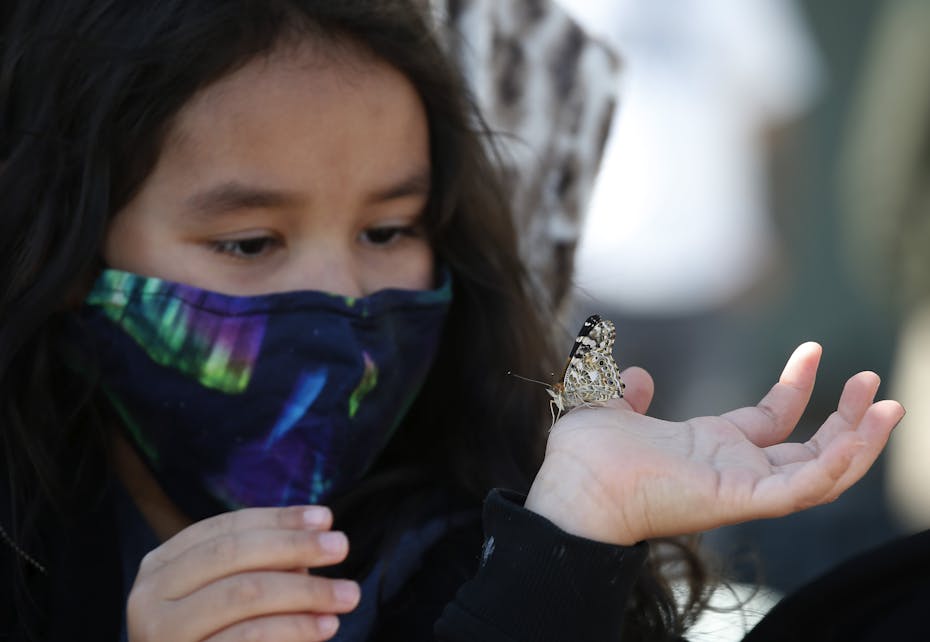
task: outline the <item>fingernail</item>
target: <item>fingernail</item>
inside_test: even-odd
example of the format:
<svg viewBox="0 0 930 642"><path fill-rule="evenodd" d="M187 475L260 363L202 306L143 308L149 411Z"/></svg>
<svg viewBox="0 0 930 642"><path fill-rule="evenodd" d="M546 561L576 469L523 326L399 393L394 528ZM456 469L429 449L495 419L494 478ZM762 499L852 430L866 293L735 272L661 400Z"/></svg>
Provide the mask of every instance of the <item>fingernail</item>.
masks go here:
<svg viewBox="0 0 930 642"><path fill-rule="evenodd" d="M305 509L303 513L303 521L305 525L312 527L321 527L328 523L330 515L330 511L326 507L318 506L313 506Z"/></svg>
<svg viewBox="0 0 930 642"><path fill-rule="evenodd" d="M319 537L320 546L326 551L332 554L338 554L343 552L347 546L347 539L343 533L336 531L329 531L320 534Z"/></svg>
<svg viewBox="0 0 930 642"><path fill-rule="evenodd" d="M360 595L360 589L357 583L349 580L338 580L334 582L333 590L335 599L341 604L348 605L354 605L359 601Z"/></svg>
<svg viewBox="0 0 930 642"><path fill-rule="evenodd" d="M320 615L317 620L319 629L322 634L328 636L334 635L339 626L339 621L337 617L332 615Z"/></svg>

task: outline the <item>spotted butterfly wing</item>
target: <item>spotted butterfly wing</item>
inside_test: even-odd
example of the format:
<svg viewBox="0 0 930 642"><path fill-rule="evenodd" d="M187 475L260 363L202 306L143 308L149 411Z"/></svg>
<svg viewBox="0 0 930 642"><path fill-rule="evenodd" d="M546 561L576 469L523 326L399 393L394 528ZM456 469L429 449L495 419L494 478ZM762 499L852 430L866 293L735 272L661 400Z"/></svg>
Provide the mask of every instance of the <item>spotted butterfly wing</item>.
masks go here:
<svg viewBox="0 0 930 642"><path fill-rule="evenodd" d="M560 411L558 415L579 406L590 405L611 399L622 397L625 386L620 376L618 367L612 355L612 349L615 342L616 332L614 324L598 315L592 315L584 323L576 338L561 377L548 391L552 399L551 404Z"/></svg>

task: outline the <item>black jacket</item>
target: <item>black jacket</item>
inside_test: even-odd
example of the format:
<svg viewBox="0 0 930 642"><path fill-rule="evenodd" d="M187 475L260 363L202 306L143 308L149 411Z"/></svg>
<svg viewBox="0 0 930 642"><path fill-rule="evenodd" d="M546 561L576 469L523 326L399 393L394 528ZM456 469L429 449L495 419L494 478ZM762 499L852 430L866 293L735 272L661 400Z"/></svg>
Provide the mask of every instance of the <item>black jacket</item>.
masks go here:
<svg viewBox="0 0 930 642"><path fill-rule="evenodd" d="M591 641L622 639L620 627L625 603L646 556L646 546L620 547L601 544L568 535L544 519L522 508L521 496L495 490L485 503L483 518L450 531L424 553L418 567L391 600L381 605L373 640L444 641L450 642ZM784 599L746 637L744 642L886 642L930 641L930 531L888 544L847 562ZM34 601L31 605L13 605L10 581L0 582L0 640L22 640L25 625L33 627L45 642L119 640L124 595L113 503L104 499L67 530L50 528L32 553L47 565L47 575L31 570L26 578ZM11 578L18 557L6 542L0 542L0 577ZM0 519L9 524L9 506L0 503Z"/></svg>
<svg viewBox="0 0 930 642"><path fill-rule="evenodd" d="M600 544L566 534L546 520L522 508L522 496L494 490L485 503L483 516L448 532L423 555L401 590L380 606L372 640L487 642L529 639L542 641L619 640L624 605L646 556L646 545L627 548ZM68 529L49 527L40 544L28 551L46 565L46 575L27 567L33 606L13 605L11 581L0 582L0 640L23 641L26 626L37 632L43 642L118 641L122 622L124 592L114 502L105 498ZM0 574L10 579L15 564L21 566L17 554L4 542L0 542ZM0 506L0 519L9 519L9 506Z"/></svg>

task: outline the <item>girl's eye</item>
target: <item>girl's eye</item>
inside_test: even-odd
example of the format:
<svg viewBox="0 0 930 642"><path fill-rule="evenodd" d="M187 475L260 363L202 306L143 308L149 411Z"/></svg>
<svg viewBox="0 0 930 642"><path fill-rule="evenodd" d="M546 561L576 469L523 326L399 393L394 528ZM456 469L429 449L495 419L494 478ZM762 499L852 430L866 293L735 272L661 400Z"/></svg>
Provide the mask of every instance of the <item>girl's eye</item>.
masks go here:
<svg viewBox="0 0 930 642"><path fill-rule="evenodd" d="M388 226L371 228L363 231L361 235L364 241L373 245L385 246L397 241L402 237L417 237L421 234L419 226L411 225L409 226Z"/></svg>
<svg viewBox="0 0 930 642"><path fill-rule="evenodd" d="M247 259L256 258L268 253L271 249L279 243L276 239L269 237L256 237L250 238L213 241L211 245L215 252L239 258Z"/></svg>

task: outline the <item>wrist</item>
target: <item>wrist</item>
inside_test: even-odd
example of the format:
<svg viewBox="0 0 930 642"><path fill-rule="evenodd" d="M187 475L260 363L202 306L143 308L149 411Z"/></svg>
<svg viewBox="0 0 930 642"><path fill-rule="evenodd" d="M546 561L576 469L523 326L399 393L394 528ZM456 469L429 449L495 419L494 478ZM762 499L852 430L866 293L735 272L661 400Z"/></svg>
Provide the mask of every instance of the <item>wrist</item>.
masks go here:
<svg viewBox="0 0 930 642"><path fill-rule="evenodd" d="M612 508L600 486L582 466L568 462L554 462L547 456L530 489L523 507L542 516L567 533L595 541L618 545L631 546L642 540L632 529L628 528Z"/></svg>

